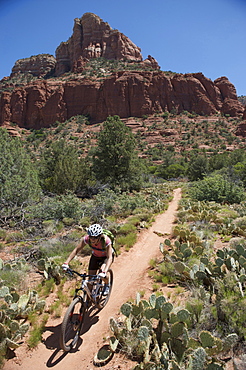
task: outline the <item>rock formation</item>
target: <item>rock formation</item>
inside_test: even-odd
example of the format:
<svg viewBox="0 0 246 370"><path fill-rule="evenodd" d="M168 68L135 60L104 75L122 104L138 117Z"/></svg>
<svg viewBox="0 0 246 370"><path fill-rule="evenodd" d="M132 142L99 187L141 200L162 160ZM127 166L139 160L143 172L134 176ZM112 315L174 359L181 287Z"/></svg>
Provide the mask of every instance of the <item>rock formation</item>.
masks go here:
<svg viewBox="0 0 246 370"><path fill-rule="evenodd" d="M38 54L40 55L32 56L29 58L20 59L16 61L14 66L12 69L11 77L19 73L29 73L33 75L34 76L41 77L45 77L49 75L54 73L56 65L56 60L54 56L49 54Z"/></svg>
<svg viewBox="0 0 246 370"><path fill-rule="evenodd" d="M92 13L85 13L80 19L76 18L74 22L73 34L72 35L67 42L62 42L56 50L56 56L57 62L56 71L56 75L59 76L65 72L72 70L73 65L76 64L78 59L82 57L88 59L102 57L109 59L135 61L142 61L141 49L134 44L129 38L117 30L113 30L107 22L105 22L96 15Z"/></svg>
<svg viewBox="0 0 246 370"><path fill-rule="evenodd" d="M179 113L183 111L194 112L201 115L210 115L218 112L232 116L242 116L244 109L242 104L238 101L235 88L226 77L221 77L213 82L201 73L175 74L162 72L156 60L150 54L147 59L143 60L140 49L128 38L117 30L113 30L108 24L92 13L85 13L80 19L76 18L74 24L73 33L69 40L60 44L56 51L56 58L50 55L44 54L24 59L18 60L12 70L12 75L31 73L40 78L25 85L17 85L5 78L1 82L2 93L0 97L0 125L7 124L12 121L21 127L37 129L43 127L48 127L57 121L62 122L76 115L90 115L92 123L105 120L109 115L118 115L122 118L133 117L140 117L158 112L173 111ZM93 78L88 78L82 73L87 67L89 59L101 57L112 60L119 60L129 65L139 67L134 70L124 70L102 74L99 79L93 73ZM59 76L68 71L74 72L67 80L57 78L46 78L51 76L54 70L54 75ZM246 120L246 111L243 116Z"/></svg>
<svg viewBox="0 0 246 370"><path fill-rule="evenodd" d="M237 129L235 133L238 137L239 136L246 137L246 122L245 120L243 121L237 126Z"/></svg>
<svg viewBox="0 0 246 370"><path fill-rule="evenodd" d="M89 114L93 123L105 120L108 116L118 115L122 118L131 117L140 117L158 112L171 111L181 112L188 111L203 115L210 115L219 112L236 116L242 115L244 108L237 98L234 87L225 76L213 82L201 73L189 74L175 74L171 76L159 71L121 71L104 78L91 80L79 77L66 81L62 81L57 79L37 80L23 87L16 87L13 92L3 92L1 96L0 105L1 110L0 123L13 122L21 127L37 129L43 127L48 127L57 121L63 122L73 116Z"/></svg>
<svg viewBox="0 0 246 370"><path fill-rule="evenodd" d="M245 106L243 115L242 119L243 117L243 120L246 120L246 106Z"/></svg>

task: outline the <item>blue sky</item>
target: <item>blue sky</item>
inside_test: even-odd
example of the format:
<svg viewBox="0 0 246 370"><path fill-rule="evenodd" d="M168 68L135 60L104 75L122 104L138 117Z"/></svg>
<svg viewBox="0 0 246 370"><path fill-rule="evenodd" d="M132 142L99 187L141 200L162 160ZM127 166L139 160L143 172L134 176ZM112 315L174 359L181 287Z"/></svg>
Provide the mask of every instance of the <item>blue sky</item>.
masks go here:
<svg viewBox="0 0 246 370"><path fill-rule="evenodd" d="M149 54L157 60L162 70L180 73L190 73L201 72L212 80L225 75L234 84L238 95L246 95L246 0L118 0L0 0L0 79L9 75L16 60L38 54L46 53L55 55L55 50L62 41L67 41L72 34L74 18L81 18L84 13L91 12L96 14L105 21L109 23L112 28L117 29L131 39L141 49L144 60Z"/></svg>

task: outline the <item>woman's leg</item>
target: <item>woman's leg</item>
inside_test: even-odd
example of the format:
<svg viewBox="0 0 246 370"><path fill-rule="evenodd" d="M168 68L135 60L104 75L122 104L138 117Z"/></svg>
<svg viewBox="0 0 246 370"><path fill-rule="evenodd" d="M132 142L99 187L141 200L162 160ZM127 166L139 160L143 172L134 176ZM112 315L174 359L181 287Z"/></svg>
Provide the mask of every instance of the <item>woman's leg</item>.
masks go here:
<svg viewBox="0 0 246 370"><path fill-rule="evenodd" d="M98 259L93 255L92 254L89 262L88 270L88 274L90 275L96 275L99 268ZM91 290L92 288L92 284L88 284L89 289Z"/></svg>

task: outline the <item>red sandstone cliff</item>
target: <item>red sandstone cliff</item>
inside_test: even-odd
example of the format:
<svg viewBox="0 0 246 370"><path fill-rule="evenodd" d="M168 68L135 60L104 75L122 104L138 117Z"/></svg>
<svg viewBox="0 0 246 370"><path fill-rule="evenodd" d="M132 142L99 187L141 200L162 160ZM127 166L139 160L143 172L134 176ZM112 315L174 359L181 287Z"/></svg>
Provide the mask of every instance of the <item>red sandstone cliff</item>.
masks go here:
<svg viewBox="0 0 246 370"><path fill-rule="evenodd" d="M102 80L90 80L79 76L69 81L63 81L55 79L39 80L22 87L16 87L13 92L3 92L1 96L0 105L1 112L0 123L13 122L21 127L32 128L48 127L56 121L62 122L74 115L82 115L89 114L93 122L105 120L109 115L118 115L122 118L131 116L138 117L159 112L175 110L178 114L184 110L199 114L210 115L219 112L233 116L243 115L243 107L237 98L235 89L225 76L212 82L201 73L167 76L164 72L158 71L147 72L129 71L122 71L111 75Z"/></svg>
<svg viewBox="0 0 246 370"><path fill-rule="evenodd" d="M74 22L73 34L67 42L62 42L56 50L56 60L57 58L56 75L58 76L73 69L73 66L80 57L86 58L88 59L102 57L106 59L124 60L133 61L142 61L141 49L134 44L130 39L120 32L111 28L109 24L101 19L96 15L92 13L85 13L80 19L76 18Z"/></svg>
<svg viewBox="0 0 246 370"><path fill-rule="evenodd" d="M76 18L72 35L69 40L60 44L56 51L56 58L45 54L17 61L12 70L11 77L31 74L40 78L34 82L21 86L5 83L0 99L0 125L11 122L16 123L21 127L30 128L48 127L57 121L63 122L72 116L89 114L93 122L105 120L109 115L118 115L122 118L133 116L140 117L158 112L170 111L174 110L178 113L185 111L193 112L203 115L209 115L219 112L233 116L239 116L243 114L243 105L238 101L235 88L226 77L219 78L213 82L201 73L187 74L170 74L162 72L156 60L149 55L146 60L142 60L141 50L128 38L117 30L113 30L108 24L92 13L85 13L81 19ZM90 79L83 74L89 59L100 57L112 60L125 61L130 64L135 63L142 71L129 71L125 70L107 73L98 80L95 75ZM74 72L70 79L64 80L63 74L68 71ZM51 77L52 73L57 78L41 79L45 77ZM152 67L150 71L143 70L147 67Z"/></svg>

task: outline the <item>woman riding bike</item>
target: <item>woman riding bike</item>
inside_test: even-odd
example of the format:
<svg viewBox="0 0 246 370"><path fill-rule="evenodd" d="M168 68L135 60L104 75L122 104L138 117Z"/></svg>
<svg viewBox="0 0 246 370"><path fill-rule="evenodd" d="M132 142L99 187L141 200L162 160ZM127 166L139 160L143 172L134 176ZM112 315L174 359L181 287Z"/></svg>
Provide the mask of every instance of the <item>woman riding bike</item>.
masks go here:
<svg viewBox="0 0 246 370"><path fill-rule="evenodd" d="M111 239L107 236L103 234L103 228L98 224L94 224L89 227L87 231L87 235L83 237L80 243L71 253L62 267L66 271L69 267L69 263L76 255L82 251L85 245L89 245L92 249L92 254L89 263L88 271L89 275L93 275L97 274L98 270L100 271L99 276L104 279L106 285L103 294L107 295L109 291L109 287L106 275L114 259Z"/></svg>

